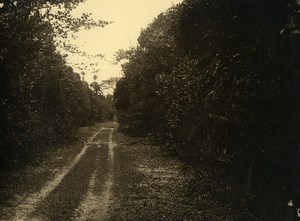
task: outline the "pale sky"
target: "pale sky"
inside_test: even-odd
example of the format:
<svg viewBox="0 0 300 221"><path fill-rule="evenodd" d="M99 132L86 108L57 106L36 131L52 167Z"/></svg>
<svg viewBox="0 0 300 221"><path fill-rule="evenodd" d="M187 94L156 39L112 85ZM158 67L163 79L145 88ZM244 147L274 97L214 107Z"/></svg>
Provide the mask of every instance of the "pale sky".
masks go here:
<svg viewBox="0 0 300 221"><path fill-rule="evenodd" d="M95 73L98 75L98 82L111 77L121 77L121 69L120 64L114 65L110 62L115 52L119 49L127 49L131 46L136 46L138 37L141 29L146 28L148 24L152 22L155 17L169 8L174 4L182 2L182 0L86 0L86 3L81 4L74 12L74 15L84 13L82 12L92 13L94 19L99 20L112 21L113 23L102 28L96 28L92 30L83 30L78 33L78 38L73 43L79 46L80 50L92 55L99 54L104 54L107 61L102 60L99 58L87 58L80 56L70 56L66 59L78 74L82 71L74 64L79 63L81 67L86 74L85 80L90 83L94 80L92 78Z"/></svg>

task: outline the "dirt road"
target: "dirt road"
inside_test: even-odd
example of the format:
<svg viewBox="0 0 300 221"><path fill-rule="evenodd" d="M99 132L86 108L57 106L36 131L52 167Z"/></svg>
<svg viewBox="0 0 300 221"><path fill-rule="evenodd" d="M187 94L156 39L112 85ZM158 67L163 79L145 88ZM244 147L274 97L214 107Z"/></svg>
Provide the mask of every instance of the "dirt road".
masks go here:
<svg viewBox="0 0 300 221"><path fill-rule="evenodd" d="M105 220L110 221L133 220L201 220L202 216L195 206L195 202L187 196L187 187L188 177L182 173L182 165L177 161L162 154L159 148L142 142L138 139L130 138L115 131L117 123L109 123L88 129L90 139L80 145L57 153L50 157L48 161L36 168L28 168L3 177L8 180L2 181L0 197L5 197L0 202L0 220L24 221L34 220L38 221L47 220L51 221L68 220Z"/></svg>

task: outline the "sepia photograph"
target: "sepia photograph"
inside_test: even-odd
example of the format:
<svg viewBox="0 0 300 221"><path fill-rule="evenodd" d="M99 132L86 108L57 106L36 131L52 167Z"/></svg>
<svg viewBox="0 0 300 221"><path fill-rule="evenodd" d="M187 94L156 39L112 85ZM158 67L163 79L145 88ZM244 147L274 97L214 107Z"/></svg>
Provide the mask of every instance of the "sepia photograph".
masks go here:
<svg viewBox="0 0 300 221"><path fill-rule="evenodd" d="M300 221L300 0L0 0L0 221Z"/></svg>

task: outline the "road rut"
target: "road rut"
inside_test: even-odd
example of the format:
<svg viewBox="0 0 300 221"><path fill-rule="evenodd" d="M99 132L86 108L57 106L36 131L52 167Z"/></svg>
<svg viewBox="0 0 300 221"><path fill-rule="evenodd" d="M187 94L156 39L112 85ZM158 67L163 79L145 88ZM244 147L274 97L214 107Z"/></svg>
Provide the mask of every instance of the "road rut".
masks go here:
<svg viewBox="0 0 300 221"><path fill-rule="evenodd" d="M105 220L105 218L109 202L113 176L113 151L112 136L113 128L101 128L96 134L84 147L74 160L71 165L68 166L53 179L49 182L38 192L31 195L27 198L17 207L15 216L12 220L21 221L34 220L38 221L47 220L51 221L58 220Z"/></svg>

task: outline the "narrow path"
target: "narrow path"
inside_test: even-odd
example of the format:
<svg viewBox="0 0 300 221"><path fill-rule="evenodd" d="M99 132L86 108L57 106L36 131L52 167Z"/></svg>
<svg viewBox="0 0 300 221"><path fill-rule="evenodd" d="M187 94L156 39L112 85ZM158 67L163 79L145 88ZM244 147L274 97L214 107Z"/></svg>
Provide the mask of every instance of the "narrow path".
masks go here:
<svg viewBox="0 0 300 221"><path fill-rule="evenodd" d="M82 221L125 221L130 220L153 221L162 221L167 220L180 221L184 220L193 221L203 220L212 221L218 220L209 216L204 212L199 210L199 206L210 209L199 198L189 195L189 182L190 178L183 164L177 160L164 154L159 146L152 145L146 140L127 136L116 130L117 123L98 125L95 129L87 128L91 137L83 149L79 147L69 160L69 165L64 167L53 179L46 183L40 188L36 188L29 196L13 202L10 210L0 208L0 221L67 221L71 220ZM31 185L35 185L40 177L29 175L37 180L32 180ZM63 160L72 151L68 151L60 156ZM1 211L13 211L8 214Z"/></svg>
<svg viewBox="0 0 300 221"><path fill-rule="evenodd" d="M52 180L44 185L42 189L26 198L16 209L16 213L12 221L24 221L35 220L39 221L46 220L72 220L76 218L78 220L104 220L108 208L113 176L113 151L112 136L113 128L103 128L96 133L82 149L80 153L76 157L71 164L62 171Z"/></svg>

